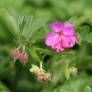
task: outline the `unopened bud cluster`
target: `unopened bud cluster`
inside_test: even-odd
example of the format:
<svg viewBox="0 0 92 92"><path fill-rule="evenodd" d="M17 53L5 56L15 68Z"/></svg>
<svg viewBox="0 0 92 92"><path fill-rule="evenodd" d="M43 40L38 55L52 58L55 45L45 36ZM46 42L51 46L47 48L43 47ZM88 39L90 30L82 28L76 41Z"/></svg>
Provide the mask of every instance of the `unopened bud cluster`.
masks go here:
<svg viewBox="0 0 92 92"><path fill-rule="evenodd" d="M24 63L26 63L28 60L28 56L24 50L21 52L20 51L17 47L15 50L11 51L11 56L15 59L19 59Z"/></svg>
<svg viewBox="0 0 92 92"><path fill-rule="evenodd" d="M42 82L45 81L49 81L51 78L51 74L46 72L44 69L42 69L39 67L35 65L32 65L32 69L31 67L30 72L34 73L36 76L38 81Z"/></svg>

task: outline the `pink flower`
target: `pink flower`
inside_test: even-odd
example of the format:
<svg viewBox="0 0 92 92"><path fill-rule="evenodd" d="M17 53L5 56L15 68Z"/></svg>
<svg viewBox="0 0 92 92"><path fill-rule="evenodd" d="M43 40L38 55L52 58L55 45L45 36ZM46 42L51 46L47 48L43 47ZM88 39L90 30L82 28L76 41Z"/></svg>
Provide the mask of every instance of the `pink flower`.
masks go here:
<svg viewBox="0 0 92 92"><path fill-rule="evenodd" d="M60 52L65 51L65 50L73 47L79 39L77 38L80 37L76 34L73 24L69 23L65 23L65 24L57 21L51 24L51 29L54 31L49 33L48 34L45 40L46 45L51 47L53 49L57 51L58 52Z"/></svg>
<svg viewBox="0 0 92 92"><path fill-rule="evenodd" d="M28 55L25 53L20 55L20 60L25 63L28 61Z"/></svg>
<svg viewBox="0 0 92 92"><path fill-rule="evenodd" d="M18 59L20 55L20 53L18 49L16 49L11 52L11 56L15 59Z"/></svg>

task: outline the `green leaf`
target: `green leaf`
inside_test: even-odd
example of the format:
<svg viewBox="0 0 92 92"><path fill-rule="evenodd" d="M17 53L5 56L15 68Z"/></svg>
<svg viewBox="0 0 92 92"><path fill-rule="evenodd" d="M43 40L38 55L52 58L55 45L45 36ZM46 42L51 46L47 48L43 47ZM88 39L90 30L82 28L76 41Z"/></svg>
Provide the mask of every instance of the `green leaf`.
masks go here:
<svg viewBox="0 0 92 92"><path fill-rule="evenodd" d="M33 17L28 17L27 21L24 28L22 35L28 39L34 38L36 36L34 35L36 31L37 31L45 25L48 20L49 19L44 19L46 18L42 17L35 19L31 18ZM39 34L38 35L39 37Z"/></svg>
<svg viewBox="0 0 92 92"><path fill-rule="evenodd" d="M92 43L92 32L88 33L86 37L86 41L89 41L87 42Z"/></svg>
<svg viewBox="0 0 92 92"><path fill-rule="evenodd" d="M65 78L68 79L70 78L71 70L72 69L67 69L65 72Z"/></svg>
<svg viewBox="0 0 92 92"><path fill-rule="evenodd" d="M24 27L25 21L25 17L20 15L19 13L13 10L11 12L13 16L16 20L16 23L19 30L20 30L21 32Z"/></svg>
<svg viewBox="0 0 92 92"><path fill-rule="evenodd" d="M8 88L1 82L0 83L0 92L10 92Z"/></svg>
<svg viewBox="0 0 92 92"><path fill-rule="evenodd" d="M58 82L63 80L64 78L64 74L65 68L64 70L65 65L61 60L61 63L60 64L56 64L55 66L54 62L52 67L53 71L52 80L53 85L56 85Z"/></svg>
<svg viewBox="0 0 92 92"><path fill-rule="evenodd" d="M61 86L54 90L54 92L92 92L92 86L91 81L92 83L92 78L89 77L88 79L88 76L81 75L83 76L80 76L74 79L69 79L71 80L67 81Z"/></svg>
<svg viewBox="0 0 92 92"><path fill-rule="evenodd" d="M79 35L80 33L81 39L84 41L88 41L86 42L92 43L92 32L90 32L90 30L88 26L82 26L84 27L80 27L78 30Z"/></svg>
<svg viewBox="0 0 92 92"><path fill-rule="evenodd" d="M29 51L30 51L30 56L31 54L32 58L40 62L40 59L36 51L36 48L35 47L31 47Z"/></svg>
<svg viewBox="0 0 92 92"><path fill-rule="evenodd" d="M16 22L16 20L12 17L14 16L12 16L4 9L0 9L0 20L7 28L12 35L16 38L17 38L18 28ZM7 31L7 30L6 29L6 31Z"/></svg>

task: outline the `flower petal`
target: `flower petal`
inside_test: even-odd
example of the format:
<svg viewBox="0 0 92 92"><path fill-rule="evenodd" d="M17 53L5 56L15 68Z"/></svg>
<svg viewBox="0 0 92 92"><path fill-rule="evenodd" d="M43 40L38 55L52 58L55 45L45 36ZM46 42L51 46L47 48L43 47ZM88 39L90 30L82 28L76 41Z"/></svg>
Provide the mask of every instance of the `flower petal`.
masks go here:
<svg viewBox="0 0 92 92"><path fill-rule="evenodd" d="M62 37L62 41L61 39L62 47L65 48L69 48L70 46L71 39L70 41L69 37L63 36Z"/></svg>
<svg viewBox="0 0 92 92"><path fill-rule="evenodd" d="M57 33L53 32L49 32L51 33L48 33L47 38L46 36L45 42L47 46L52 46L56 44L57 40L57 35L58 37Z"/></svg>
<svg viewBox="0 0 92 92"><path fill-rule="evenodd" d="M64 50L64 48L62 48L61 43L62 42L59 42L52 48L56 50L56 52L63 52Z"/></svg>
<svg viewBox="0 0 92 92"><path fill-rule="evenodd" d="M69 23L65 23L64 26L63 34L66 35L74 35L75 33L73 24Z"/></svg>
<svg viewBox="0 0 92 92"><path fill-rule="evenodd" d="M62 41L61 39L62 47L65 48L70 48L74 46L76 42L76 37L74 36L62 36Z"/></svg>
<svg viewBox="0 0 92 92"><path fill-rule="evenodd" d="M69 39L71 40L70 44L70 48L74 46L76 42L77 41L76 36L71 36Z"/></svg>
<svg viewBox="0 0 92 92"><path fill-rule="evenodd" d="M63 30L64 26L64 24L60 22L56 21L57 22L53 22L51 25L51 29L55 32L59 32Z"/></svg>

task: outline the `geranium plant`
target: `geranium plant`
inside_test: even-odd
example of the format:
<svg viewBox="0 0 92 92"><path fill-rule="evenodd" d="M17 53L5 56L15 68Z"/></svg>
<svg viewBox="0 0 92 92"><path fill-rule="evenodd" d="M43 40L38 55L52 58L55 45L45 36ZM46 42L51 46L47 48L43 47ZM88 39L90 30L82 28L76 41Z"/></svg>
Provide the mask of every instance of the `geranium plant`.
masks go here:
<svg viewBox="0 0 92 92"><path fill-rule="evenodd" d="M92 90L92 84L88 83L92 80L92 75L90 78L90 73L88 73L92 68L92 64L91 60L92 60L91 56L92 52L90 52L92 49L92 31L91 33L92 27L92 20L91 16L86 15L77 17L72 17L68 19L62 20L53 18L51 19L48 17L38 16L37 18L36 13L26 16L19 15L18 13L12 13L4 9L0 9L0 24L2 25L1 29L5 31L1 35L1 39L4 39L10 43L6 43L2 46L1 46L3 54L0 54L5 59L1 59L2 61L0 73L3 77L1 77L1 81L3 78L7 79L7 81L11 80L10 81L11 86L10 89L15 88L12 90L17 90L14 92L67 92L81 92L81 88L83 92L91 92ZM2 85L8 90L6 91L1 91L4 92L9 92L7 87L1 83L0 85ZM88 54L88 49L90 50ZM33 0L32 1L34 4Z"/></svg>

